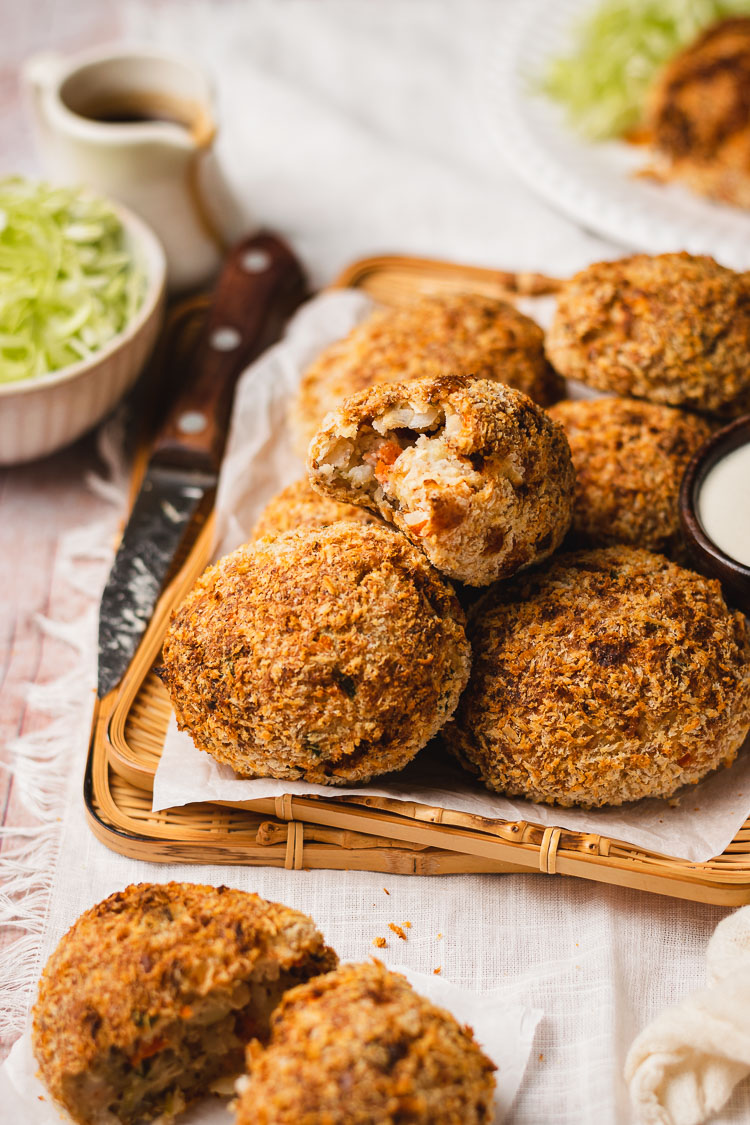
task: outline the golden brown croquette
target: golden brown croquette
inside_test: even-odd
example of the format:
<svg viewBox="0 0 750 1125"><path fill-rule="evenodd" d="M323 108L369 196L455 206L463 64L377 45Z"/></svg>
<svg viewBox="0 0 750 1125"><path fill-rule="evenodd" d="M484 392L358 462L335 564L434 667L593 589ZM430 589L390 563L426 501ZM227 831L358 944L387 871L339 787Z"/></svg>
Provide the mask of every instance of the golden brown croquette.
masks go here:
<svg viewBox="0 0 750 1125"><path fill-rule="evenodd" d="M674 253L651 256L642 254L589 266L564 284L559 293L556 313L546 341L548 356L561 373L597 389L717 415L736 416L750 409L750 276L721 267L711 258Z"/></svg>
<svg viewBox="0 0 750 1125"><path fill-rule="evenodd" d="M708 28L690 45L671 59L658 75L650 94L646 117L648 130L655 146L669 161L668 178L681 180L698 193L744 208L750 208L750 124L747 108L750 97L750 17L737 16L719 21Z"/></svg>
<svg viewBox="0 0 750 1125"><path fill-rule="evenodd" d="M326 415L351 394L382 383L404 382L419 377L462 371L517 387L543 406L555 401L564 395L564 383L544 357L543 332L534 321L503 301L473 293L426 295L398 308L377 309L345 338L326 348L304 375L290 417L297 447L302 456Z"/></svg>
<svg viewBox="0 0 750 1125"><path fill-rule="evenodd" d="M559 545L569 526L573 501L574 471L564 430L523 393L494 382L454 376L379 386L350 397L328 420L311 444L309 465L311 484L336 500L354 502L379 513L422 549L436 568L452 578L474 586L487 585L547 556Z"/></svg>
<svg viewBox="0 0 750 1125"><path fill-rule="evenodd" d="M236 1125L392 1125L486 1125L494 1119L494 1064L482 1053L469 1028L460 1026L453 1016L421 997L400 974L389 972L378 962L347 965L287 994L273 1018L272 1037L266 1049L253 1043L248 1050L249 1078L242 1080Z"/></svg>
<svg viewBox="0 0 750 1125"><path fill-rule="evenodd" d="M382 524L378 516L359 506L341 503L322 495L312 487L306 477L287 486L269 502L261 514L251 536L251 542L266 537L275 537L286 532L306 528L321 528L343 520L351 520L364 524Z"/></svg>
<svg viewBox="0 0 750 1125"><path fill-rule="evenodd" d="M576 476L572 531L580 546L600 546L625 543L670 555L681 554L678 501L681 479L693 455L712 433L707 420L669 407L628 398L611 397L585 401L564 401L548 409L551 416L563 425L570 445Z"/></svg>
<svg viewBox="0 0 750 1125"><path fill-rule="evenodd" d="M407 539L384 526L365 526L348 521L320 529L306 529L241 547L207 570L172 619L163 648L164 675L180 728L189 731L197 745L244 776L273 776L336 785L365 780L405 766L451 716L468 676L470 652L464 629L465 618L452 589Z"/></svg>
<svg viewBox="0 0 750 1125"><path fill-rule="evenodd" d="M507 584L497 584L476 606L472 621L473 672L454 720L445 731L445 742L489 789L550 804L591 806L614 805L644 797L669 797L682 785L697 782L714 768L732 763L750 728L750 648L744 617L726 609L719 585L645 550L622 546L562 555L543 568Z"/></svg>
<svg viewBox="0 0 750 1125"><path fill-rule="evenodd" d="M33 1048L42 1079L54 1098L81 1124L105 1125L118 1120L126 1125L159 1116L166 1123L188 1103L207 1093L213 1080L242 1072L245 1043L253 1037L267 1039L271 1012L286 989L333 968L338 960L307 915L228 887L169 883L132 885L83 913L62 939L43 970L33 1017Z"/></svg>

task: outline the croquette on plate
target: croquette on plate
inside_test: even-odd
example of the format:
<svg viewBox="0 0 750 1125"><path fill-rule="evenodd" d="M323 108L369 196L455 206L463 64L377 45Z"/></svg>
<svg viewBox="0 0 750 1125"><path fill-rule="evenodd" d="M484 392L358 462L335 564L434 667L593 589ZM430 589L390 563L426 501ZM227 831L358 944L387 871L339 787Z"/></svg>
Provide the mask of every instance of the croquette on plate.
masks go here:
<svg viewBox="0 0 750 1125"><path fill-rule="evenodd" d="M693 455L709 437L712 429L706 420L675 409L633 399L612 397L585 401L564 401L549 408L550 415L564 426L572 454L576 477L572 530L581 546L599 546L624 543L671 555L680 550L679 511L678 502L681 479Z"/></svg>
<svg viewBox="0 0 750 1125"><path fill-rule="evenodd" d="M468 1027L461 1027L451 1015L420 996L400 974L389 972L378 962L347 965L287 994L273 1018L272 1034L267 1049L252 1043L248 1051L249 1077L242 1080L236 1125L446 1125L486 1125L494 1119L494 1064L482 1053Z"/></svg>
<svg viewBox="0 0 750 1125"><path fill-rule="evenodd" d="M414 378L460 371L515 386L544 406L562 397L565 385L544 356L543 332L536 323L510 305L490 297L469 293L424 296L402 307L376 310L346 337L326 348L304 375L290 417L297 447L302 456L327 413L337 408L345 397L378 384L408 381Z"/></svg>
<svg viewBox="0 0 750 1125"><path fill-rule="evenodd" d="M343 520L351 520L364 524L381 524L379 517L362 507L338 502L315 491L307 479L303 478L287 486L269 502L261 514L251 536L251 542L266 537L275 537L286 532L306 528L322 528Z"/></svg>
<svg viewBox="0 0 750 1125"><path fill-rule="evenodd" d="M472 623L473 671L456 716L444 733L446 743L489 789L550 804L591 806L614 805L644 797L669 797L682 785L696 782L718 766L732 763L750 728L750 646L744 617L726 608L719 585L644 550L621 546L559 556L546 567L489 591L474 609Z"/></svg>
<svg viewBox="0 0 750 1125"><path fill-rule="evenodd" d="M496 383L456 375L374 387L351 397L329 417L311 445L309 465L311 484L334 499L357 503L378 512L419 546L438 570L459 581L476 586L487 585L549 555L561 543L570 523L573 501L574 471L564 430L522 392Z"/></svg>
<svg viewBox="0 0 750 1125"><path fill-rule="evenodd" d="M306 529L241 547L208 569L173 616L163 648L163 672L180 728L189 731L196 745L244 776L292 778L335 786L368 779L405 766L450 717L468 677L470 658L464 616L452 588L405 537L384 526L365 526L348 521L320 529Z"/></svg>
<svg viewBox="0 0 750 1125"><path fill-rule="evenodd" d="M285 990L335 967L338 959L306 914L224 886L169 883L132 885L83 913L61 940L44 969L33 1014L32 1047L45 1085L76 1121L90 1125L128 1124L160 1115L165 1125L188 1103L207 1093L214 1080L243 1071L245 1044L252 1038L267 1039L271 1013Z"/></svg>
<svg viewBox="0 0 750 1125"><path fill-rule="evenodd" d="M647 125L655 146L670 162L668 177L682 181L699 193L744 208L750 208L750 121L747 110L750 93L750 19L745 15L722 20L706 29L695 41L669 61L658 76L650 94L647 112Z"/></svg>
<svg viewBox="0 0 750 1125"><path fill-rule="evenodd" d="M672 253L653 256L643 254L591 265L563 284L558 295L557 309L546 340L547 355L560 373L603 391L730 417L750 410L750 276L721 267L711 258Z"/></svg>

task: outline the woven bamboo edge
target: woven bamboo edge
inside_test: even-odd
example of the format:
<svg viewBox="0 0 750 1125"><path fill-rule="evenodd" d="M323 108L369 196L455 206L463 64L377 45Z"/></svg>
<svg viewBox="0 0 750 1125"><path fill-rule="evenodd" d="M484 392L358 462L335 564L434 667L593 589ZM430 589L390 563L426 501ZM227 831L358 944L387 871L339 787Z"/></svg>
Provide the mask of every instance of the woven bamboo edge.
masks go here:
<svg viewBox="0 0 750 1125"><path fill-rule="evenodd" d="M326 869L378 871L393 874L424 875L519 871L517 865L455 852L441 847L403 845L395 838L303 820L298 809L288 818L274 817L275 802L265 802L266 807L253 810L226 808L212 802L153 813L149 794L125 781L110 767L106 754L100 752L109 718L106 707L96 705L85 792L87 821L95 835L107 846L127 856L153 862L212 863L270 866L294 870Z"/></svg>
<svg viewBox="0 0 750 1125"><path fill-rule="evenodd" d="M362 288L376 300L388 304L397 304L422 292L431 294L467 290L489 296L514 299L520 296L542 296L557 293L562 283L560 279L538 273L523 271L507 271L424 258L399 255L379 255L359 260L344 269L329 288Z"/></svg>
<svg viewBox="0 0 750 1125"><path fill-rule="evenodd" d="M142 858L189 862L270 863L276 866L331 866L346 869L394 870L394 862L412 874L471 870L561 874L730 907L750 902L750 820L746 821L722 856L699 864L638 849L624 841L525 822L496 821L446 809L376 797L352 797L340 799L285 797L227 805L219 802L151 813L149 799L166 723L164 714L134 716L134 709L158 655L170 613L208 561L213 525L210 516L185 562L161 598L146 635L120 687L104 702L93 729L89 764L87 810L93 830L111 847ZM352 264L336 280L333 287L359 287L383 303L396 304L418 292L471 290L501 297L555 291L555 279L392 255L369 258ZM264 833L288 833L271 846L258 843L259 823L271 825ZM323 828L337 834L321 842L310 834ZM141 745L136 748L131 737L140 722ZM157 687L153 682L148 704L153 706Z"/></svg>
<svg viewBox="0 0 750 1125"><path fill-rule="evenodd" d="M750 900L749 830L746 824L723 857L700 865L635 849L626 842L525 822L493 821L441 808L375 797L327 798L291 796L234 803L214 802L151 814L149 798L159 754L144 760L132 747L127 728L134 703L158 655L171 610L189 588L208 557L213 529L209 520L181 572L162 597L136 657L114 699L105 710L92 748L98 805L111 830L141 837L140 857L173 859L185 853L185 861L265 862L285 866L279 855L255 847L258 825L265 818L277 828L284 824L326 827L352 836L335 840L358 869L393 870L393 863L404 863L404 854L386 860L376 852L405 845L413 849L407 868L414 873L414 849L444 850L474 858L470 870L559 873L723 905L738 905ZM138 816L124 810L112 794L112 778L140 802ZM206 822L219 834L230 833L233 842L212 843L207 839ZM347 859L317 852L314 859L346 869ZM356 857L347 844L369 838ZM169 706L163 702L162 739ZM442 872L454 869L445 860L439 867ZM296 854L286 841L284 856ZM304 865L314 865L309 850Z"/></svg>

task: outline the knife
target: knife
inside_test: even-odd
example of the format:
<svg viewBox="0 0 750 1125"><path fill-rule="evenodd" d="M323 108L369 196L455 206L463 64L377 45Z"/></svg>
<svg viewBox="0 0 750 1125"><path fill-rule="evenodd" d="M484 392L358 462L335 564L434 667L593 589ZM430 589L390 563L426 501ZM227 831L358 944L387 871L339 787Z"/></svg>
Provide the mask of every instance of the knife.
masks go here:
<svg viewBox="0 0 750 1125"><path fill-rule="evenodd" d="M98 698L102 699L119 684L143 636L176 555L200 514L205 514L213 502L230 419L235 384L242 370L279 336L285 322L306 295L306 282L300 266L289 248L277 237L262 233L243 241L232 249L218 281L203 330L176 397L154 441L153 447L102 597L99 622Z"/></svg>

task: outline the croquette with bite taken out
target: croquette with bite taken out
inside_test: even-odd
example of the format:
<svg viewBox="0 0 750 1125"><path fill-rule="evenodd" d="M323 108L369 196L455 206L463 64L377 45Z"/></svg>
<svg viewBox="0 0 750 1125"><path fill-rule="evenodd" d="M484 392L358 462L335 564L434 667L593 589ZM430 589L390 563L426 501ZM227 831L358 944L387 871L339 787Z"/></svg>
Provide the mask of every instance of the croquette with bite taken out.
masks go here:
<svg viewBox="0 0 750 1125"><path fill-rule="evenodd" d="M420 996L402 975L389 971L378 961L365 964L349 964L287 994L273 1020L271 1039L266 1048L254 1042L248 1049L249 1077L240 1080L237 1125L488 1125L494 1119L494 1064L481 1052L469 1027L462 1027L451 1014Z"/></svg>
<svg viewBox="0 0 750 1125"><path fill-rule="evenodd" d="M157 1117L165 1125L189 1103L208 1093L213 1081L242 1072L245 1046L250 1039L267 1040L271 1013L286 990L336 966L338 961L309 917L297 911L229 887L174 883L133 885L84 912L62 938L43 971L33 1015L32 1045L42 1079L53 1097L80 1125L129 1125Z"/></svg>
<svg viewBox="0 0 750 1125"><path fill-rule="evenodd" d="M348 398L328 419L311 444L308 464L311 483L321 492L341 502L353 502L377 512L421 548L436 568L451 578L473 586L483 586L549 556L561 542L570 524L575 476L564 429L521 392L494 382L455 375L375 387Z"/></svg>

